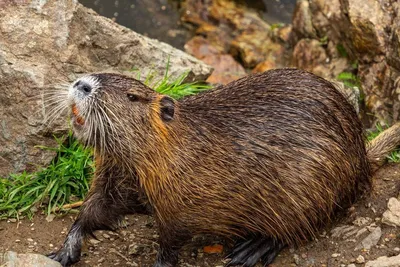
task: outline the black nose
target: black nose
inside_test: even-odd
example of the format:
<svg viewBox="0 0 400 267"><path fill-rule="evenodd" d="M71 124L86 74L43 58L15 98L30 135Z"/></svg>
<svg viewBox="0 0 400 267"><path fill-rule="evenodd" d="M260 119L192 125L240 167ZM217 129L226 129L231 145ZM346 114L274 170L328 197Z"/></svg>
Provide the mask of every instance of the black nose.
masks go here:
<svg viewBox="0 0 400 267"><path fill-rule="evenodd" d="M80 91L84 93L85 94L90 94L92 90L92 87L88 84L82 81L77 81L74 85L74 87L75 89Z"/></svg>

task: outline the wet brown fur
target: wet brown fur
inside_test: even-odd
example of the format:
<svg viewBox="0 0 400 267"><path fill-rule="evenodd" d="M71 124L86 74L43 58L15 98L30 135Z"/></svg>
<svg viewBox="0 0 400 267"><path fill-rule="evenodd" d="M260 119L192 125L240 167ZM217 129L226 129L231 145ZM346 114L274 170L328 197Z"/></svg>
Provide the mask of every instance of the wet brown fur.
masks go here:
<svg viewBox="0 0 400 267"><path fill-rule="evenodd" d="M297 243L313 235L320 226L328 221L336 210L348 206L370 183L371 170L365 147L362 125L353 108L339 92L328 81L304 71L285 69L247 77L208 92L186 98L175 105L176 113L173 121L166 123L161 120L159 102L162 96L150 91L143 84L133 90L146 92L149 109L142 112L148 116L147 127L140 129L140 139L136 131L131 131L127 122L132 117L124 115L122 124L115 124L117 130L127 134L123 138L132 149L133 155L116 152L112 157L134 169L152 207L166 232L172 232L176 229L192 234L201 233L215 233L228 236L237 235L242 236L249 232L257 232L291 243ZM110 90L114 85L107 80L103 90ZM143 124L133 119L134 124Z"/></svg>
<svg viewBox="0 0 400 267"><path fill-rule="evenodd" d="M380 166L383 155L399 143L400 133L399 126L385 133L366 148L362 125L354 109L330 82L307 72L293 69L279 69L246 77L221 87L174 102L174 118L170 121L162 121L161 96L136 80L113 74L97 74L102 88L101 98L115 130L105 142L108 148L96 148L96 151L113 151L101 156L110 161L96 160L97 172L108 172L112 176L113 168L123 170L119 178L96 174L98 179L111 179L114 187L117 179L124 181L131 179L136 191L141 191L153 209L160 228L160 244L179 247L179 242L197 233L212 233L229 237L257 233L277 239L289 244L295 244L315 235L318 228L328 222L338 210L348 207L365 189L370 187L371 166ZM108 194L108 189L102 185L93 187L90 194ZM129 93L136 95L138 100L132 103L125 97Z"/></svg>
<svg viewBox="0 0 400 267"><path fill-rule="evenodd" d="M335 90L329 82L308 73L295 70L278 70L245 78L209 92L188 98L176 104L179 114L171 123L162 124L162 128L167 127L170 137L167 157L163 149L149 158L135 164L139 179L166 232L185 231L191 233L216 233L229 236L254 232L274 237L289 243L296 243L313 235L320 225L329 220L334 211L353 202L362 188L369 186L370 168L366 155L361 124L354 110L341 94ZM157 143L163 140L162 134Z"/></svg>

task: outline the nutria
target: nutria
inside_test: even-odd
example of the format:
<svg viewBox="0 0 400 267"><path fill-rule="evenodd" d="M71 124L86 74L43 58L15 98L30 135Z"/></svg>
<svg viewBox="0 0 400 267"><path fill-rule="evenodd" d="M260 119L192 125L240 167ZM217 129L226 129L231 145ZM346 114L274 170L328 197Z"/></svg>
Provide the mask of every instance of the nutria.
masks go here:
<svg viewBox="0 0 400 267"><path fill-rule="evenodd" d="M243 78L226 85L178 101L154 91L135 79L115 74L92 74L79 79L70 87L64 104L71 109L74 132L77 138L95 150L96 173L91 190L61 249L49 256L65 265L79 261L82 240L98 229L113 229L124 214L153 210L159 229L159 249L155 266L173 266L177 264L179 248L195 234L210 233L240 240L229 255L231 265L254 266L260 259L266 264L270 264L285 245L297 244L315 235L316 231L334 217L337 211L349 206L369 187L372 171L381 165L383 157L400 142L400 126L397 124L385 132L366 148L362 125L354 109L331 83L311 73L294 69L277 69Z"/></svg>

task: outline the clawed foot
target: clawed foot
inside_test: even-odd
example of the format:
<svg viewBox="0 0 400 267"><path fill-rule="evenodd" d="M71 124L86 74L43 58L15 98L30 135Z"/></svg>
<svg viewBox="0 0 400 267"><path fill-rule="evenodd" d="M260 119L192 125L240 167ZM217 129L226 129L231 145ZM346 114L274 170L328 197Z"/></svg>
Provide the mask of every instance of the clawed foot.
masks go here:
<svg viewBox="0 0 400 267"><path fill-rule="evenodd" d="M234 247L232 251L226 258L230 259L226 266L234 266L239 265L245 267L250 267L255 266L260 259L261 259L265 267L266 266L273 262L275 258L280 251L285 245L281 242L268 237L258 236L250 236L245 239L238 242Z"/></svg>
<svg viewBox="0 0 400 267"><path fill-rule="evenodd" d="M72 251L68 249L65 248L61 248L61 249L46 256L53 260L60 262L61 265L65 267L65 266L69 266L79 261L80 259L80 250L78 251Z"/></svg>

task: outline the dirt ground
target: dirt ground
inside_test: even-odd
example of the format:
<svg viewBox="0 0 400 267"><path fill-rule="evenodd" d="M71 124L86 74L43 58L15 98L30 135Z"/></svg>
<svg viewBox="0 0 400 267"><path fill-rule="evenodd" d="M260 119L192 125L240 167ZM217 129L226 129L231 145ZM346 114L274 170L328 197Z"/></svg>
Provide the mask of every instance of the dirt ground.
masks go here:
<svg viewBox="0 0 400 267"><path fill-rule="evenodd" d="M400 181L400 164L389 164L375 173L373 193L360 201L350 208L345 216L326 228L321 230L320 237L298 248L287 248L283 250L271 266L346 266L353 263L357 266L364 266L365 262L376 259L380 256L392 256L400 254L400 230L381 223L382 214L387 208L387 202L390 197L398 197ZM127 217L127 225L116 232L100 231L96 233L98 240L89 240L80 262L75 266L151 266L155 259L157 248L157 228L151 216L141 216L136 215ZM24 219L20 222L0 221L0 253L10 250L22 253L32 252L45 254L57 249L62 243L67 232L73 221L74 213L55 219L51 222L47 222L45 216L39 214L31 221ZM200 236L195 238L182 249L180 256L180 266L223 266L225 251L221 253L210 254L204 252L203 247L221 243L226 251L229 246L226 242L215 237L208 237ZM355 248L372 230L379 226L382 230L382 234L377 245L368 250L355 250Z"/></svg>

